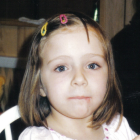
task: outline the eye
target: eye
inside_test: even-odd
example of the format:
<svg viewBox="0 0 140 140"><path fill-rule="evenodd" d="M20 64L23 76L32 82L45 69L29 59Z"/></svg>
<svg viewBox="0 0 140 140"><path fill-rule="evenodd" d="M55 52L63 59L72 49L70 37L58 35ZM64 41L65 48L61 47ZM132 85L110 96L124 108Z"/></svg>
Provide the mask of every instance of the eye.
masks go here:
<svg viewBox="0 0 140 140"><path fill-rule="evenodd" d="M87 67L90 69L97 69L99 67L96 63L92 63L93 64L89 64Z"/></svg>
<svg viewBox="0 0 140 140"><path fill-rule="evenodd" d="M58 66L55 70L55 71L60 72L66 71L68 69L64 66Z"/></svg>

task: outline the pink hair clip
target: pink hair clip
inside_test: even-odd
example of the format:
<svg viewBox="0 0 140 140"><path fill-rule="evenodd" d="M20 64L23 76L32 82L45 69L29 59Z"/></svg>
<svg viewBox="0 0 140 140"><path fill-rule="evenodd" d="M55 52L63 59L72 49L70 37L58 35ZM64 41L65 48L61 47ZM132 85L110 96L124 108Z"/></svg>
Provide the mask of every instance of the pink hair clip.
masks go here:
<svg viewBox="0 0 140 140"><path fill-rule="evenodd" d="M62 14L59 16L61 23L62 24L66 24L68 21L67 17L65 16L67 15Z"/></svg>

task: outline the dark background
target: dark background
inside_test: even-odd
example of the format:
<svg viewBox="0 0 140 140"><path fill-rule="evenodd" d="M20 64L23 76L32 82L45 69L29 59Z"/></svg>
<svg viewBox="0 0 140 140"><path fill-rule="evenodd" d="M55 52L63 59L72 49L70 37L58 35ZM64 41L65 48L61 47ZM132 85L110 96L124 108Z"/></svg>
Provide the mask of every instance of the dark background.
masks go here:
<svg viewBox="0 0 140 140"><path fill-rule="evenodd" d="M26 17L35 19L42 18L47 18L57 13L58 13L71 10L83 12L88 15L92 17L94 13L95 5L94 5L98 0L0 0L0 18L8 18L16 19L20 17Z"/></svg>

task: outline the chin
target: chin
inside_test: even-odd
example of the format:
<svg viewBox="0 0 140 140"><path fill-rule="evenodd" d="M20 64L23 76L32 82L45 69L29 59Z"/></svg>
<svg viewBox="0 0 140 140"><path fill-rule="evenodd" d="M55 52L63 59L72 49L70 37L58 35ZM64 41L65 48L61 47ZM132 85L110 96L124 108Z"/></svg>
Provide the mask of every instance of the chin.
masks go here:
<svg viewBox="0 0 140 140"><path fill-rule="evenodd" d="M84 119L90 117L94 116L93 115L93 113L81 112L77 112L79 111L75 112L71 114L67 115L71 118L74 119Z"/></svg>

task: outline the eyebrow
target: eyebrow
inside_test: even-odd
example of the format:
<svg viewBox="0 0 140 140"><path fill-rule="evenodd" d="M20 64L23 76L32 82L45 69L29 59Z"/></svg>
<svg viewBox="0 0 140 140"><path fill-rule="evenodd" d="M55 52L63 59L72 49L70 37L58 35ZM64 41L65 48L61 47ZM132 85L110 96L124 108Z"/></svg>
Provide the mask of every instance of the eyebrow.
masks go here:
<svg viewBox="0 0 140 140"><path fill-rule="evenodd" d="M90 53L86 54L82 57L96 57L97 56L102 58L105 59L105 56L103 55L97 54Z"/></svg>
<svg viewBox="0 0 140 140"><path fill-rule="evenodd" d="M47 64L51 63L51 62L56 60L59 59L72 59L70 56L62 55L60 56L59 56L53 59L49 60ZM105 59L104 55L97 54L89 53L87 54L86 54L83 56L81 57L87 57L91 58L92 57L97 57L95 56L100 57L104 59Z"/></svg>
<svg viewBox="0 0 140 140"><path fill-rule="evenodd" d="M59 56L53 59L49 60L47 64L48 64L55 60L60 59L71 59L71 57L70 56L62 55L60 56Z"/></svg>

